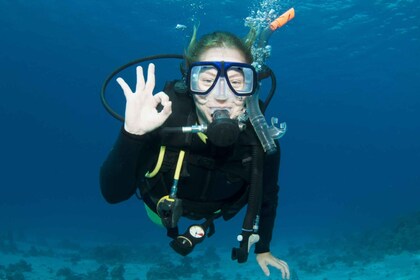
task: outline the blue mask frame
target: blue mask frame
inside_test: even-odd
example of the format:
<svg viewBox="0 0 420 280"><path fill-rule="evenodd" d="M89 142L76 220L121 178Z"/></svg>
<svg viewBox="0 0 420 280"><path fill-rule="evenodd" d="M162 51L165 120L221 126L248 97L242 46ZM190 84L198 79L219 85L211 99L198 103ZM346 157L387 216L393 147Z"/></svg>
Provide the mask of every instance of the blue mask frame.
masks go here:
<svg viewBox="0 0 420 280"><path fill-rule="evenodd" d="M255 93L257 89L257 73L255 69L252 65L244 63L233 62L223 61L202 61L198 62L192 63L188 70L187 80L187 84L189 89L191 93L199 95L206 95L211 92L216 85L221 76L225 79L230 89L235 95L240 96L249 96ZM217 69L217 73L215 79L213 83L207 90L203 91L198 91L194 90L191 84L192 79L191 78L192 73L192 69L197 66L212 66ZM248 69L250 69L252 74L251 83L252 81L252 87L251 91L243 93L237 91L231 84L227 76L227 71L232 67L238 67Z"/></svg>

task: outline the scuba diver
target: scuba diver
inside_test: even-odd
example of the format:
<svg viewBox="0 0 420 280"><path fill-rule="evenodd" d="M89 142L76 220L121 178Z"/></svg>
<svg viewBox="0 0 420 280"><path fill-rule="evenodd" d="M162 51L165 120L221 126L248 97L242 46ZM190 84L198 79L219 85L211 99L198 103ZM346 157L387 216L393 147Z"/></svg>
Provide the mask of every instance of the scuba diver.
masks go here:
<svg viewBox="0 0 420 280"><path fill-rule="evenodd" d="M247 208L241 232L237 237L240 246L232 249L232 259L242 263L247 261L251 246L255 245L256 260L265 274L270 275L269 265L280 270L284 279L291 279L288 264L271 254L270 246L278 202L278 177L280 161L280 152L278 141L271 139L275 146L267 148L259 138L260 129L251 120L261 118L260 104L258 97L259 77L254 67L251 49L258 35L251 31L243 41L229 32L215 32L205 35L198 40L195 31L184 56L183 79L167 82L163 91L154 94L155 82L155 64L149 63L146 80L141 66L136 67L137 81L134 91L120 76L117 81L124 93L126 100L124 124L112 149L100 169L100 188L103 196L108 203L119 203L135 195L143 200L149 217L166 228L171 247L179 254L186 256L205 238L215 234L214 220L221 217L228 221L243 208ZM179 233L178 222L181 217L196 221L183 233ZM281 136L286 130L277 129Z"/></svg>

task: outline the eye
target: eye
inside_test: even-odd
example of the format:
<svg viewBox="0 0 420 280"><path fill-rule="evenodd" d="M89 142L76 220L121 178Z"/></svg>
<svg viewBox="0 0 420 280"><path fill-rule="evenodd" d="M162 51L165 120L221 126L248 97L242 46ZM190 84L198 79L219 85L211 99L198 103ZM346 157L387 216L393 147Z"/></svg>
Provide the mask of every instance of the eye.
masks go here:
<svg viewBox="0 0 420 280"><path fill-rule="evenodd" d="M202 69L202 70L199 76L199 82L201 86L206 87L210 87L215 81L217 74L214 69Z"/></svg>
<svg viewBox="0 0 420 280"><path fill-rule="evenodd" d="M230 84L231 84L233 88L237 89L241 89L243 86L243 80L239 79L232 79L234 80L230 80Z"/></svg>
<svg viewBox="0 0 420 280"><path fill-rule="evenodd" d="M202 83L204 85L211 85L214 81L214 79L210 78L203 77L201 78L200 79L200 83Z"/></svg>
<svg viewBox="0 0 420 280"><path fill-rule="evenodd" d="M229 81L231 85L235 90L239 90L243 88L244 84L244 77L243 70L239 68L233 68L233 67L229 69L228 73Z"/></svg>

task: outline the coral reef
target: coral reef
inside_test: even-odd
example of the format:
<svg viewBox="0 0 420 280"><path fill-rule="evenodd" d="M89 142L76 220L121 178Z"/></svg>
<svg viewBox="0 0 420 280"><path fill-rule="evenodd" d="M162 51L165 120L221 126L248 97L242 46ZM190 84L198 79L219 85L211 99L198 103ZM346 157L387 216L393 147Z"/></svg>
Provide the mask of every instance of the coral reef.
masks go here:
<svg viewBox="0 0 420 280"><path fill-rule="evenodd" d="M0 232L0 252L7 253L16 253L19 251L13 234L11 231L7 231L9 232Z"/></svg>
<svg viewBox="0 0 420 280"><path fill-rule="evenodd" d="M24 253L25 256L30 257L36 257L43 256L54 257L55 255L52 249L50 248L39 248L33 245L32 245L28 251Z"/></svg>
<svg viewBox="0 0 420 280"><path fill-rule="evenodd" d="M112 280L124 280L124 276L125 270L124 266L120 264L120 265L115 266L111 271L110 275Z"/></svg>
<svg viewBox="0 0 420 280"><path fill-rule="evenodd" d="M74 280L125 280L126 266L141 265L141 270L146 266L149 270L146 276L148 280L159 279L207 279L224 280L225 276L219 272L221 259L214 246L203 247L195 253L194 260L190 257L180 258L174 258L171 254L163 252L159 245L146 244L141 246L106 244L97 243L90 246L82 246L78 243L67 239L61 240L54 240L46 238L43 234L40 238L32 237L30 241L17 242L11 231L0 235L0 252L8 255L12 258L19 256L35 260L41 259L48 263L50 258L67 264L56 267L50 265L46 265L46 271L51 279ZM32 266L24 261L6 266L0 266L0 279L8 279L17 280L30 278ZM92 264L92 260L99 265L86 272L86 263ZM33 274L39 273L39 266L35 265L38 270L32 272ZM239 277L238 279L247 280Z"/></svg>
<svg viewBox="0 0 420 280"><path fill-rule="evenodd" d="M405 252L416 253L420 252L420 239L414 237L420 236L420 211L399 219L389 224L376 229L327 239L321 241L300 246L289 247L287 259L295 260L299 269L311 273L317 273L334 268L338 263L342 263L350 267L360 264L365 264L380 261L387 255L396 255Z"/></svg>
<svg viewBox="0 0 420 280"><path fill-rule="evenodd" d="M24 280L25 278L24 274L32 271L32 266L24 260L23 259L16 263L10 264L6 267L2 266L0 266L0 279L17 280Z"/></svg>
<svg viewBox="0 0 420 280"><path fill-rule="evenodd" d="M95 259L98 263L107 263L105 264L122 263L128 261L129 250L120 246L98 246L93 249L91 254L91 258Z"/></svg>
<svg viewBox="0 0 420 280"><path fill-rule="evenodd" d="M112 245L101 245L88 250L81 250L80 254L83 258L92 259L101 264L108 264L131 263L152 264L158 262L163 262L169 257L164 254L160 254L160 249L156 246L148 246L136 247L132 246Z"/></svg>
<svg viewBox="0 0 420 280"><path fill-rule="evenodd" d="M60 269L56 272L56 276L60 279L69 280L110 280L108 279L115 280L125 280L124 276L125 270L123 265L118 265L112 268L111 272L109 272L109 266L102 264L96 270L90 271L86 273L76 273L69 268L65 267Z"/></svg>
<svg viewBox="0 0 420 280"><path fill-rule="evenodd" d="M176 263L168 259L165 261L159 260L151 267L147 273L146 278L148 280L169 279L173 280L190 279L201 279L224 280L228 279L223 274L217 271L220 265L220 256L216 252L216 248L211 246L205 248L203 255L199 255L193 258L187 256L181 259L180 263Z"/></svg>

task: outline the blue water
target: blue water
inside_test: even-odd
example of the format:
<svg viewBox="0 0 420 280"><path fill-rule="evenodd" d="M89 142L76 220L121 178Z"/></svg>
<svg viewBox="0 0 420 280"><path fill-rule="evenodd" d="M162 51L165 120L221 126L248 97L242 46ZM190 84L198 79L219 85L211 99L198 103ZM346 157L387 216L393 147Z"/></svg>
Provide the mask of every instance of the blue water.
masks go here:
<svg viewBox="0 0 420 280"><path fill-rule="evenodd" d="M189 41L194 22L200 21L199 35L214 30L228 30L244 37L248 31L243 20L258 5L258 1L131 1L52 1L0 0L0 122L2 130L0 141L0 231L6 230L77 236L81 239L97 237L132 240L150 238L149 230L167 243L164 232L151 226L140 203L134 199L118 205L107 205L99 193L98 170L118 134L121 124L106 113L100 102L99 93L103 81L116 67L143 56L165 53L182 53ZM267 117L276 116L287 122L289 130L281 140L282 156L280 183L281 189L274 243L286 243L292 239L303 239L339 232L363 231L420 210L420 34L419 27L420 3L416 1L314 1L279 1L281 9L296 8L296 18L271 36L272 54L266 63L275 71L278 81L278 90L267 112ZM179 78L178 60L157 64L157 78L159 91L166 80ZM217 226L224 235L212 237L236 245L235 237L239 230L240 219L232 226L222 222ZM123 113L123 94L116 90L111 99L117 111ZM176 24L186 24L186 30L175 29Z"/></svg>

